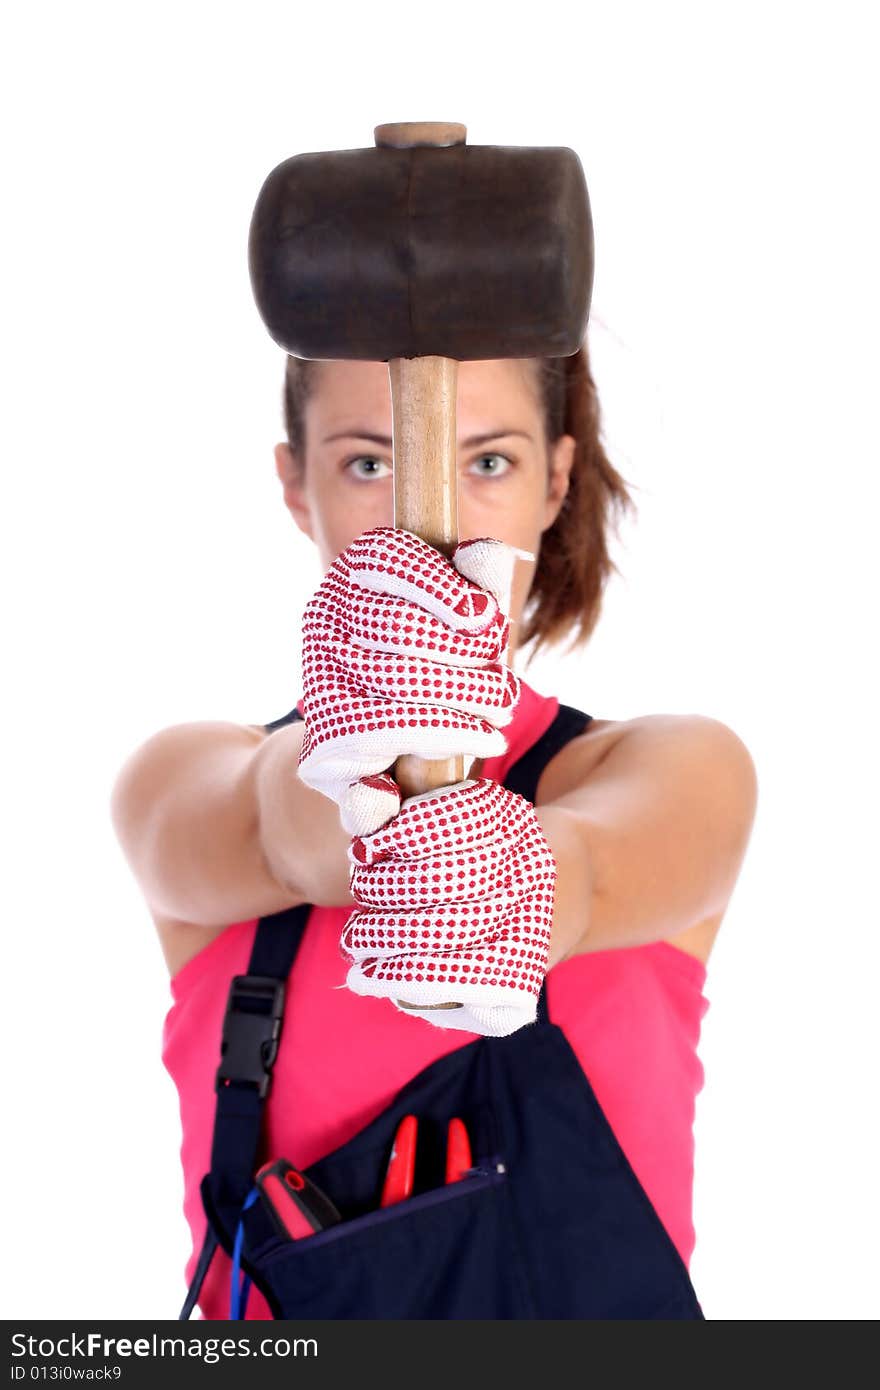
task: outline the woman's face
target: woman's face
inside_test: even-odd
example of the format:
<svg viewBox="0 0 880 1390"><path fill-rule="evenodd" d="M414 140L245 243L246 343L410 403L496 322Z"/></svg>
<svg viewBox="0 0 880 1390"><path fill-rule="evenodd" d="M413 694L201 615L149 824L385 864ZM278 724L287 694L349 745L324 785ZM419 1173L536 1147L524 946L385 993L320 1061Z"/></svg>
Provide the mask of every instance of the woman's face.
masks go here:
<svg viewBox="0 0 880 1390"><path fill-rule="evenodd" d="M518 624L530 589L542 534L554 522L567 491L576 441L567 434L548 447L537 388L535 363L524 358L460 362L458 370L457 409L458 465L458 515L460 539L492 537L531 553L536 561L517 561L510 617ZM362 532L376 526L393 526L391 425L392 415L388 366L383 362L333 362L319 363L305 410L305 459L294 458L286 442L275 446L276 470L284 485L284 500L299 528L316 543L325 573L338 554Z"/></svg>

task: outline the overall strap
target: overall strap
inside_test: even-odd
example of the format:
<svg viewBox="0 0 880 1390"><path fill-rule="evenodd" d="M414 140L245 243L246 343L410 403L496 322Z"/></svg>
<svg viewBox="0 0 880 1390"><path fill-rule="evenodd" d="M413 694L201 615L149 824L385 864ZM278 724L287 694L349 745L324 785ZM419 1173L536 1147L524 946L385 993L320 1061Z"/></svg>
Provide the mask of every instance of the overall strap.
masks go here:
<svg viewBox="0 0 880 1390"><path fill-rule="evenodd" d="M305 904L259 919L246 975L235 976L231 982L224 1021L220 1063L215 1080L217 1103L212 1149L213 1196L217 1206L238 1209L251 1184L259 1143L263 1108L271 1083L271 1073L277 1054L283 1017L287 981L308 921L311 905Z"/></svg>
<svg viewBox="0 0 880 1390"><path fill-rule="evenodd" d="M203 1245L179 1320L189 1320L219 1241L213 1220L218 1219L228 1232L234 1229L258 1164L263 1111L278 1050L287 983L312 907L306 903L259 919L246 975L232 977L222 1031L221 1058L215 1079L216 1103L210 1169L203 1179L200 1191L208 1222Z"/></svg>
<svg viewBox="0 0 880 1390"><path fill-rule="evenodd" d="M295 707L289 713L273 721L262 726L268 735L282 727L295 722L301 721L303 717Z"/></svg>
<svg viewBox="0 0 880 1390"><path fill-rule="evenodd" d="M524 797L534 805L540 777L546 765L567 743L584 732L593 717L575 708L560 703L555 718L544 733L508 770L503 779L504 786Z"/></svg>
<svg viewBox="0 0 880 1390"><path fill-rule="evenodd" d="M312 905L304 904L262 917L258 922L246 975L235 976L230 984L223 1027L220 1064L215 1077L216 1103L210 1170L202 1184L203 1203L230 1230L252 1185L262 1134L262 1116L280 1040L287 982L308 921ZM267 732L301 718L296 710L266 728ZM207 1267L211 1257L206 1248L202 1252ZM206 1247L211 1233L210 1219Z"/></svg>

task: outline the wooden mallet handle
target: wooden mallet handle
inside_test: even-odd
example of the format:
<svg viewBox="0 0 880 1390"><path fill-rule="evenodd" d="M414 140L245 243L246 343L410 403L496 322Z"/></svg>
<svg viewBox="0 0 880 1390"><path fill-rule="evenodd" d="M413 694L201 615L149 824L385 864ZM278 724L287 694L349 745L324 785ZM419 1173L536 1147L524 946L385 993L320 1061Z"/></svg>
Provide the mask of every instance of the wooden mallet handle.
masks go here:
<svg viewBox="0 0 880 1390"><path fill-rule="evenodd" d="M396 358L388 360L392 408L393 485L394 525L418 535L449 558L459 539L457 504L457 421L456 414L458 361L449 357L429 356L418 358ZM465 780L464 756L429 762L408 754L398 758L392 773L404 797ZM446 146L465 142L466 129L463 125L437 122L412 122L376 126L374 134L377 146L408 147L416 145ZM398 999L399 1006L410 1009L463 1007L456 1003L417 1006Z"/></svg>

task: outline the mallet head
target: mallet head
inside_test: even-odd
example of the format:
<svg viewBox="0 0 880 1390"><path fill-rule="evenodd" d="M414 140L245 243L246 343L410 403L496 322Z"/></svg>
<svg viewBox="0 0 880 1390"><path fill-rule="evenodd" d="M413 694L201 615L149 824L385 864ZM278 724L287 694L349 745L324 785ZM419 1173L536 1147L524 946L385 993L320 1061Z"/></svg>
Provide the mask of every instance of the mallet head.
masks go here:
<svg viewBox="0 0 880 1390"><path fill-rule="evenodd" d="M436 356L464 360L571 355L582 343L587 324L593 275L593 236L589 200L580 160L567 147L506 147L459 143L388 146L295 155L278 165L265 180L254 209L249 236L249 268L257 306L273 340L290 355L313 360L375 360Z"/></svg>

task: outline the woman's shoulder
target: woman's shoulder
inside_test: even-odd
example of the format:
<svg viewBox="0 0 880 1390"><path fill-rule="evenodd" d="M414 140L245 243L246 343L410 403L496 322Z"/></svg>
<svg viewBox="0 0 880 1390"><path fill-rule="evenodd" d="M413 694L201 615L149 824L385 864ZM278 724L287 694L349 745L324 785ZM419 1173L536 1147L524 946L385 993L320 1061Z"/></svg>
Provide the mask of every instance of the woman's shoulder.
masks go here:
<svg viewBox="0 0 880 1390"><path fill-rule="evenodd" d="M740 735L720 719L702 714L657 713L616 720L591 717L583 733L571 739L547 764L539 784L543 801L555 798L589 778L616 746L627 740L627 746L641 750L663 749L675 744L681 747L698 747L709 763L732 760L753 771L751 756Z"/></svg>

